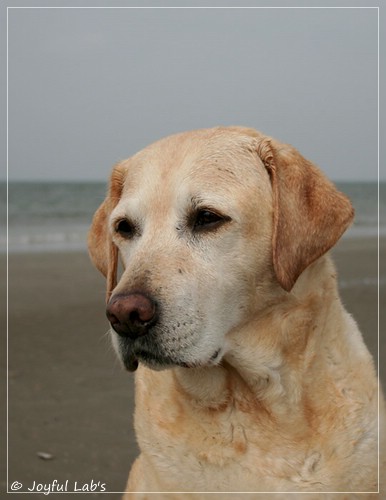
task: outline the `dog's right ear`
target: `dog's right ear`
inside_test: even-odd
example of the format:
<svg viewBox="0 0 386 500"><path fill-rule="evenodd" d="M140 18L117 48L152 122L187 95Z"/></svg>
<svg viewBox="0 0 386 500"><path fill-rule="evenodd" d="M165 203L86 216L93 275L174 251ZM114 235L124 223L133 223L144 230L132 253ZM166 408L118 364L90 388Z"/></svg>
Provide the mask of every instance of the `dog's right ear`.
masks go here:
<svg viewBox="0 0 386 500"><path fill-rule="evenodd" d="M97 210L93 218L91 227L88 236L88 248L90 257L96 268L107 278L107 289L106 300L108 301L112 291L115 287L117 282L118 253L118 249L113 243L109 229L109 218L112 211L119 202L122 192L125 177L126 167L123 163L119 163L114 167L111 175L108 193L106 198Z"/></svg>

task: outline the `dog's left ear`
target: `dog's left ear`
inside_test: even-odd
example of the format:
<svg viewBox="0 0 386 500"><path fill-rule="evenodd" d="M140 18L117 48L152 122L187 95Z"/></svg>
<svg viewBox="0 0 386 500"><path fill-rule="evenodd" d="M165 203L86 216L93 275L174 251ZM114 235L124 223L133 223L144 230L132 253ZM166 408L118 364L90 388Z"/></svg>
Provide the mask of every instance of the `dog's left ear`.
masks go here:
<svg viewBox="0 0 386 500"><path fill-rule="evenodd" d="M112 291L115 287L117 283L118 251L117 247L113 243L109 229L109 217L112 211L118 203L122 193L126 168L123 164L117 164L113 169L110 180L108 192L106 198L97 210L93 218L91 227L88 236L88 247L90 258L99 271L107 278L107 285L106 301L108 301Z"/></svg>
<svg viewBox="0 0 386 500"><path fill-rule="evenodd" d="M273 261L275 273L280 284L286 291L290 291L300 275L307 267L331 248L338 240L353 220L354 210L348 198L340 192L336 188L317 167L300 155L298 151L291 146L282 144L270 138L262 137L259 141L257 151L270 176L272 185L274 204L273 253Z"/></svg>

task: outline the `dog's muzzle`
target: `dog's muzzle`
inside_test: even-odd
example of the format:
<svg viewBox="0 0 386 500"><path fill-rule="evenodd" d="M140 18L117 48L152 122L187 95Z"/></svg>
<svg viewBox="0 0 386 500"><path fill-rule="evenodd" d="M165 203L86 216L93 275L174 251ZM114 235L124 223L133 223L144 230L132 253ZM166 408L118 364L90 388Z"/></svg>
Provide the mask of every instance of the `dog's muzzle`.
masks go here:
<svg viewBox="0 0 386 500"><path fill-rule="evenodd" d="M138 360L137 356L134 352L134 344L136 340L143 339L148 335L151 328L157 324L159 316L157 302L144 293L140 292L134 292L126 294L118 294L113 296L108 303L106 310L106 315L110 323L113 330L119 335L120 341L119 343L122 357L126 369L130 371L135 371L138 366Z"/></svg>

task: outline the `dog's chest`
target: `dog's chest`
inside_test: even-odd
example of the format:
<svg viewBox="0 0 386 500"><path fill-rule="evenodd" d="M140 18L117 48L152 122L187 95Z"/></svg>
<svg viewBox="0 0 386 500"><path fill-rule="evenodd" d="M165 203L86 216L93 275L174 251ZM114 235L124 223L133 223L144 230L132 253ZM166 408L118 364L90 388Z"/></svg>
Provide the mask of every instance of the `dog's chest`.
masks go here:
<svg viewBox="0 0 386 500"><path fill-rule="evenodd" d="M150 456L155 468L160 473L172 483L181 484L181 478L184 478L185 487L192 490L215 491L224 489L224 485L237 470L245 477L245 471L248 467L248 462L253 460L249 459L248 440L245 426L234 417L223 415L219 418L202 414L200 419L180 411L174 412L175 408L170 408L157 411L157 418L153 418L136 426L138 440L141 450Z"/></svg>
<svg viewBox="0 0 386 500"><path fill-rule="evenodd" d="M135 425L139 446L147 462L146 474L161 478L158 490L188 491L317 491L321 487L333 489L338 484L350 489L356 480L360 484L367 483L370 490L374 482L374 465L361 466L362 478L357 474L350 476L349 471L361 463L361 448L368 447L376 451L373 444L376 432L374 419L368 422L364 434L357 425L351 430L349 420L335 418L333 427L328 427L329 419L325 416L320 420L328 426L316 431L300 411L288 412L284 415L274 414L238 386L237 391L230 390L230 396L218 400L222 404L206 405L200 400L193 400L185 393L177 389L168 372L154 373L148 370L138 370L136 389L136 408Z"/></svg>
<svg viewBox="0 0 386 500"><path fill-rule="evenodd" d="M188 404L176 393L165 391L165 386L163 392L152 391L152 397L147 393L148 387L141 394L137 391L136 433L141 450L150 458L157 472L178 484L183 476L187 488L204 491L235 490L241 491L256 488L256 481L269 488L269 478L282 478L284 482L293 480L297 469L301 467L308 453L298 442L296 452L288 436L278 436L274 428L267 427L267 416L256 417L256 413L248 412L238 401L216 408L204 408ZM317 453L309 460L309 470L313 469L320 458Z"/></svg>
<svg viewBox="0 0 386 500"><path fill-rule="evenodd" d="M216 410L210 409L193 409L185 406L179 402L172 402L167 399L158 399L157 401L153 401L146 416L141 412L141 417L136 420L136 429L145 446L148 445L153 450L159 447L160 451L167 449L171 459L179 460L187 454L199 461L206 462L214 465L223 466L230 460L235 459L247 453L247 447L248 439L246 430L249 426L247 419L228 408Z"/></svg>

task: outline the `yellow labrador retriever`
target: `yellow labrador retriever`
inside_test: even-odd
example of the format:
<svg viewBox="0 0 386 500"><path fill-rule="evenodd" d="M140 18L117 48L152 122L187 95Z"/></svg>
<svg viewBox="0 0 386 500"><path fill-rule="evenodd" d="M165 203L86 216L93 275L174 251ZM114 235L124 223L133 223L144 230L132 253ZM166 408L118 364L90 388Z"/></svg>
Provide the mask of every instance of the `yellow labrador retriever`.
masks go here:
<svg viewBox="0 0 386 500"><path fill-rule="evenodd" d="M178 134L157 142L114 167L107 197L96 213L89 236L89 250L94 264L107 277L107 311L113 344L126 369L136 372L135 428L141 453L130 472L127 488L127 499L155 498L144 492L160 492L156 498L190 498L189 492L202 492L192 498L214 498L204 492L233 492L229 498L247 498L240 492L263 492L259 498L289 498L280 492L310 492L297 498L364 498L359 492L378 492L378 387L373 362L356 324L343 307L338 294L335 269L327 253L353 220L353 209L348 199L312 164L291 147L253 130L236 127L224 127ZM124 266L122 276L117 280L118 257ZM383 422L383 399L380 400L380 415ZM335 492L353 492L342 496Z"/></svg>

